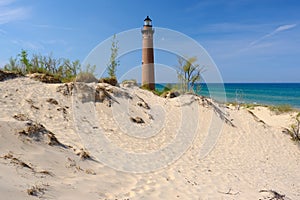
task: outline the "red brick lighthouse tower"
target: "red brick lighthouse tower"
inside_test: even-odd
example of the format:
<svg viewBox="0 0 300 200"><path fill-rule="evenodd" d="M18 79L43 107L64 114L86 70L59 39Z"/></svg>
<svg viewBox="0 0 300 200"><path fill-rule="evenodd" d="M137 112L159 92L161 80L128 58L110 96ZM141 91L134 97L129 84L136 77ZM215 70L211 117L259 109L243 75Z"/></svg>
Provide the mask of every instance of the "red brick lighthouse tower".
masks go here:
<svg viewBox="0 0 300 200"><path fill-rule="evenodd" d="M144 25L142 31L142 51L142 86L146 87L151 90L155 90L155 85L154 66L154 59L153 42L153 38L154 30L152 27L152 20L147 16L144 21Z"/></svg>

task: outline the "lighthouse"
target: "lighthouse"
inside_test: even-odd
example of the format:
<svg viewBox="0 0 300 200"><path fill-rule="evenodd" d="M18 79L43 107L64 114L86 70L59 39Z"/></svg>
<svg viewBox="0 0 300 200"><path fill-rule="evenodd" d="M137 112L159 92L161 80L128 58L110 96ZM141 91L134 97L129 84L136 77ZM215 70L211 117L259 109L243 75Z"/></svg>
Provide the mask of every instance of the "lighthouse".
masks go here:
<svg viewBox="0 0 300 200"><path fill-rule="evenodd" d="M147 16L144 21L144 23L141 33L142 31L142 86L147 88L151 90L155 90L155 85L154 64L154 57L153 42L153 38L154 30L152 27L152 20Z"/></svg>

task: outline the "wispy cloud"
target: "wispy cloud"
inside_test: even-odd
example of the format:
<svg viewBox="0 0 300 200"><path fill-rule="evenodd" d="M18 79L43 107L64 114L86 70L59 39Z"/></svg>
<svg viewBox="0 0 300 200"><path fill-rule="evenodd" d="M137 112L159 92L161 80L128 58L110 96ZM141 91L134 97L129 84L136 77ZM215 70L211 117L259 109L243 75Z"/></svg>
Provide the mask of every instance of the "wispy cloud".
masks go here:
<svg viewBox="0 0 300 200"><path fill-rule="evenodd" d="M0 35L4 35L8 33L4 30L2 29L1 29L0 30Z"/></svg>
<svg viewBox="0 0 300 200"><path fill-rule="evenodd" d="M22 40L12 40L12 44L13 43L21 47L22 48L32 50L40 50L44 49L44 46L41 44L37 42L34 42Z"/></svg>
<svg viewBox="0 0 300 200"><path fill-rule="evenodd" d="M11 22L16 20L20 20L26 18L29 14L29 9L26 7L17 7L13 5L13 4L15 0L1 0L0 3L0 24L3 24Z"/></svg>
<svg viewBox="0 0 300 200"><path fill-rule="evenodd" d="M16 0L1 0L0 2L0 6L4 6L10 4L14 1Z"/></svg>
<svg viewBox="0 0 300 200"><path fill-rule="evenodd" d="M287 25L282 25L277 28L273 31L265 35L254 41L249 44L248 48L253 47L253 46L258 44L264 40L273 36L276 34L280 33L280 32L288 30L293 28L297 26L297 24L285 24Z"/></svg>
<svg viewBox="0 0 300 200"><path fill-rule="evenodd" d="M234 33L232 34L236 33L238 34L241 32L251 32L259 30L263 27L264 27L268 24L252 24L236 23L232 23L226 22L224 23L208 24L201 27L201 31L203 32L216 33Z"/></svg>
<svg viewBox="0 0 300 200"><path fill-rule="evenodd" d="M49 45L57 45L58 44L65 45L68 43L64 40L58 39L55 39L51 40L41 41L41 43Z"/></svg>
<svg viewBox="0 0 300 200"><path fill-rule="evenodd" d="M270 57L286 55L290 54L291 55L299 54L299 43L300 41L297 32L300 30L296 30L297 24L286 24L288 25L277 26L271 31L267 34L262 37L258 37L257 36L259 31L251 32L245 31L245 33L241 34L240 33L236 34L232 37L224 37L224 34L221 34L216 37L207 39L203 42L203 46L211 53L212 57L217 58L225 62L229 59L241 59L244 55L246 60L250 57L259 57L261 56L266 57ZM261 26L260 32L267 29L270 30L270 24L266 24ZM282 34L288 30L294 31L288 37ZM260 39L253 40L254 35ZM274 38L273 36L278 36ZM239 29L239 27L236 28Z"/></svg>
<svg viewBox="0 0 300 200"><path fill-rule="evenodd" d="M54 29L65 30L69 31L74 29L70 27L55 26L53 25L41 24L33 24L35 25L31 25L34 27L48 29Z"/></svg>

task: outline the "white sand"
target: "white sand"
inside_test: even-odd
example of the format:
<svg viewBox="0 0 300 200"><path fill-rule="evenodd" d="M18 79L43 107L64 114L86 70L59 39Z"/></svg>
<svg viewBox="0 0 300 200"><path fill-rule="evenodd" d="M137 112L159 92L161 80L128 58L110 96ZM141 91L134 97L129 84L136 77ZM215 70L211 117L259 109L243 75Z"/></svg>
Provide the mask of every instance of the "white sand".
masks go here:
<svg viewBox="0 0 300 200"><path fill-rule="evenodd" d="M222 122L210 106L193 96L189 95L171 99L160 98L147 91L136 88L106 88L115 91L111 94L116 101L108 108L108 101L94 103L82 94L74 98L55 91L59 85L44 84L24 77L0 82L0 199L76 199L120 199L247 199L272 199L272 194L260 190L272 190L284 195L286 199L300 200L300 165L299 146L292 142L289 136L282 133L282 129L292 124L295 113L276 115L263 106L250 111L266 123L259 122L245 109L225 108L229 118L236 127ZM53 133L60 142L71 147L49 146L45 137L40 141L35 141L25 136L20 136L18 132L25 129L27 121L18 121L12 117L17 114L23 114L34 122L40 123ZM81 148L87 148L92 156L101 161L83 160L77 155ZM131 121L129 117L141 117L145 124L137 124ZM29 195L27 190L37 186L37 196ZM58 105L46 101L50 98L56 99ZM142 102L147 103L150 109L138 105ZM21 162L25 163L32 168L22 166ZM85 94L90 95L90 93L86 87ZM91 83L90 88L97 86ZM83 98L86 102L82 103Z"/></svg>

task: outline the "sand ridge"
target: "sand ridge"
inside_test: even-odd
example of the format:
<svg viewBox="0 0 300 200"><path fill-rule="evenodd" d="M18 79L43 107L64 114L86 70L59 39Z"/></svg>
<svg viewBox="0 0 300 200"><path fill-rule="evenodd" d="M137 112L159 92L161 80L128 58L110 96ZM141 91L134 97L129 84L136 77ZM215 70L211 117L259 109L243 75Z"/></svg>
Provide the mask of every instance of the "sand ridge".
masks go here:
<svg viewBox="0 0 300 200"><path fill-rule="evenodd" d="M168 99L156 96L150 92L134 87L124 87L118 88L101 84L114 99L96 98L88 92L94 92L98 84L84 84L86 95L74 99L72 95L65 95L57 90L63 84L45 84L23 77L0 82L0 188L1 198L9 199L86 199L271 199L274 195L273 191L286 196L281 199L300 199L300 176L298 172L300 166L299 147L292 142L288 136L282 133L282 128L287 127L293 122L294 112L277 116L262 106L249 111L265 123L259 122L245 107L238 110L233 107L224 108L224 112L235 126L226 123L213 127L217 124L223 122L211 106L191 95ZM99 151L96 147L88 147L84 135L96 140L99 130L108 141L123 152L150 154L170 145L178 145L182 154L177 158L174 151L165 151L161 160L153 158L153 166L166 160L171 161L163 167L143 173L129 172L114 169L110 164L124 164L114 158L114 151L107 154L113 163L100 162L93 158L93 148ZM49 145L48 138L43 136L40 140L20 135L21 130L26 130L31 124L42 124L46 130L51 132L65 146ZM215 129L220 131L213 140L215 144L204 158L200 159L200 152L210 130ZM141 117L145 123L138 124L131 121L129 117ZM81 152L90 148L91 159L84 159ZM127 165L137 169L145 169L143 163L133 163ZM181 139L178 135L180 129L184 130ZM78 133L78 130L87 131L86 135ZM182 126L181 121L187 122L187 126ZM90 111L97 115L89 117ZM179 144L189 144L186 148ZM78 126L79 121L82 126Z"/></svg>

